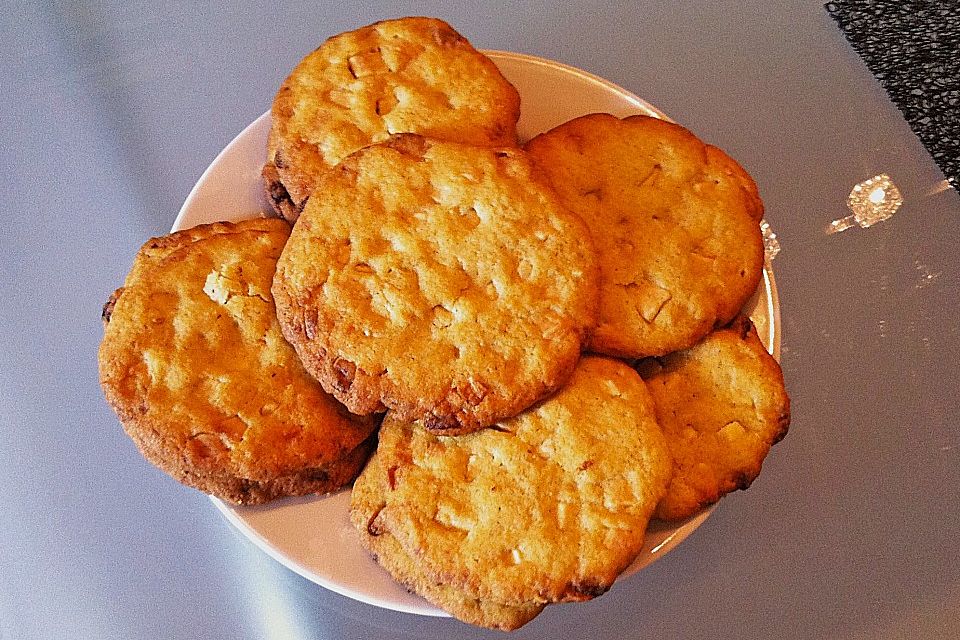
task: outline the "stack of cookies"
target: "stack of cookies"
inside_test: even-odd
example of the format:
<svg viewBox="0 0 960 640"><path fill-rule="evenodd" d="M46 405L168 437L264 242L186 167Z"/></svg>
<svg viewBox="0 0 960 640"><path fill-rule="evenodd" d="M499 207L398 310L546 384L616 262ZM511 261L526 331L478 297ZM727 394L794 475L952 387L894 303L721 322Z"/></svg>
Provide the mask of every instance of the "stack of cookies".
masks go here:
<svg viewBox="0 0 960 640"><path fill-rule="evenodd" d="M331 492L354 481L350 512L362 545L402 584L466 622L498 629L517 629L549 604L587 600L603 594L640 553L649 519L682 520L756 479L769 448L786 433L790 412L781 372L740 310L758 286L763 266L760 201L753 181L732 159L677 125L646 117L584 116L518 145L519 96L495 66L447 24L427 17L378 23L331 38L296 67L277 93L263 177L278 218L206 225L147 242L104 311L105 336L100 351L100 378L107 398L146 457L178 480L226 500L250 505L282 496Z"/></svg>

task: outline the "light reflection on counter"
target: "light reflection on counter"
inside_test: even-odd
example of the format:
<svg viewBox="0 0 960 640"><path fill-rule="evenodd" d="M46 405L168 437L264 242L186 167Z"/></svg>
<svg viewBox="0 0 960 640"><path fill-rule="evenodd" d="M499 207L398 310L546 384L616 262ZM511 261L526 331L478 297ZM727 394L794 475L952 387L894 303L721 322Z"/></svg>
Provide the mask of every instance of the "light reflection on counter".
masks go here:
<svg viewBox="0 0 960 640"><path fill-rule="evenodd" d="M903 205L903 197L898 187L887 174L880 174L854 185L847 199L847 207L851 211L851 215L832 221L825 230L828 235L844 231L855 226L866 228L890 218Z"/></svg>

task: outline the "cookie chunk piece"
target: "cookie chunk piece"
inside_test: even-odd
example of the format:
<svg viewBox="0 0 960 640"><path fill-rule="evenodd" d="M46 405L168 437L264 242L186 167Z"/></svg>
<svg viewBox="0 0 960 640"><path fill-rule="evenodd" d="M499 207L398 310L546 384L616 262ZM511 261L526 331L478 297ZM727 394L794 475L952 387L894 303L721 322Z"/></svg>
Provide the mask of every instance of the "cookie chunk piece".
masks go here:
<svg viewBox="0 0 960 640"><path fill-rule="evenodd" d="M775 359L766 351L751 322L745 318L739 318L728 327L714 331L693 348L640 363L639 367L654 399L658 420L666 435L675 466L674 475L666 495L657 507L656 517L666 520L684 519L736 489L747 489L760 472L762 463L772 446L787 434L790 416L790 406L781 370Z"/></svg>
<svg viewBox="0 0 960 640"><path fill-rule="evenodd" d="M279 261L273 287L281 327L309 372L354 413L364 415L389 408L400 421L422 420L426 428L445 434L465 433L517 414L562 385L573 371L586 335L596 319L598 271L589 232L581 219L560 206L556 196L520 149L476 147L404 134L358 151L323 176L297 223Z"/></svg>
<svg viewBox="0 0 960 640"><path fill-rule="evenodd" d="M640 376L626 364L605 358L582 358L570 381L555 395L516 417L475 433L453 437L434 435L416 423L399 422L387 413L373 461L356 481L352 505L354 523L373 537L388 533L417 565L418 573L434 584L441 584L481 601L524 607L540 604L588 600L604 593L641 550L648 521L669 482L672 464L664 436L656 422L653 403Z"/></svg>
<svg viewBox="0 0 960 640"><path fill-rule="evenodd" d="M681 126L647 116L631 116L622 120L607 114L591 114L568 122L531 140L525 148L549 176L565 205L582 217L590 227L598 251L601 268L600 322L588 345L592 351L628 358L661 355L691 346L711 330L732 320L756 289L762 274L764 253L759 223L764 209L751 176L720 149L703 143Z"/></svg>
<svg viewBox="0 0 960 640"><path fill-rule="evenodd" d="M472 597L450 586L431 579L420 570L416 558L405 552L393 536L377 524L377 516L383 503L383 497L389 489L389 476L377 458L373 457L364 469L365 481L354 488L351 495L351 519L358 532L361 545L399 582L435 605L445 610L462 622L505 631L513 630L527 623L539 614L546 605L538 604L509 606Z"/></svg>
<svg viewBox="0 0 960 640"><path fill-rule="evenodd" d="M276 263L291 228L284 220L260 220L204 225L148 241L140 250L122 288L113 294L104 309L104 337L99 350L100 381L106 398L145 457L177 480L230 502L252 504L282 496L332 492L352 480L361 469L372 448L376 419L353 416L307 373L280 331L270 290Z"/></svg>
<svg viewBox="0 0 960 640"><path fill-rule="evenodd" d="M519 117L519 94L492 62L445 22L434 18L414 17L380 22L332 37L299 63L277 92L272 108L272 125L267 152L268 161L263 173L268 192L277 212L290 220L296 219L319 174L359 148L383 140L396 133L417 133L432 137L485 146L516 146L516 124Z"/></svg>

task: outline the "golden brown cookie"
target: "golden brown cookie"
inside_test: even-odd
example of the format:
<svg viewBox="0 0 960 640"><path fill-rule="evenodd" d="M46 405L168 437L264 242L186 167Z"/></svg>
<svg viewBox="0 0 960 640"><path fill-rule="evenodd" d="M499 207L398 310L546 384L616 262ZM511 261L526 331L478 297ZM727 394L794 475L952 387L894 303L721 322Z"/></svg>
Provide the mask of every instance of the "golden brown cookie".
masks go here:
<svg viewBox="0 0 960 640"><path fill-rule="evenodd" d="M181 482L235 503L259 503L279 496L330 492L351 481L361 468L373 443L367 439L377 427L374 419L352 416L310 377L280 333L270 289L276 261L289 233L289 225L281 220L260 220L204 225L148 241L140 251L128 277L104 308L105 335L99 350L100 381L107 399L146 458Z"/></svg>
<svg viewBox="0 0 960 640"><path fill-rule="evenodd" d="M713 329L732 320L755 290L762 274L764 253L759 223L764 211L753 180L734 160L715 147L705 144L681 126L646 116L632 116L621 120L608 114L592 114L568 122L531 140L525 148L549 176L564 203L587 221L597 247L601 268L600 321L588 344L592 351L630 358L663 354L689 347Z"/></svg>
<svg viewBox="0 0 960 640"><path fill-rule="evenodd" d="M747 488L760 473L762 463L772 446L787 434L790 416L790 405L779 365L765 349L750 320L739 318L728 327L714 331L693 348L641 363L640 369L654 399L658 420L666 435L675 464L675 472L666 495L657 508L656 516L667 521L688 517L732 491Z"/></svg>
<svg viewBox="0 0 960 640"><path fill-rule="evenodd" d="M537 604L518 606L508 606L472 597L446 585L430 579L419 569L416 559L404 551L394 537L387 531L376 526L376 516L382 503L382 496L389 490L387 474L374 455L363 470L367 480L355 487L351 495L351 518L358 532L361 545L398 581L412 591L466 623L507 631L516 629L530 621L540 613L545 605Z"/></svg>
<svg viewBox="0 0 960 640"><path fill-rule="evenodd" d="M272 127L268 144L268 161L263 173L267 188L278 214L295 221L319 174L363 146L384 140L394 133L417 133L431 137L485 146L515 146L520 95L488 58L474 49L470 43L445 22L433 18L414 17L380 22L332 37L301 61L277 92L272 108Z"/></svg>
<svg viewBox="0 0 960 640"><path fill-rule="evenodd" d="M281 327L308 370L355 414L367 414L390 408L396 420L422 419L427 428L449 434L468 432L516 414L562 385L574 368L586 333L596 320L597 269L590 234L581 220L560 206L555 196L520 149L476 147L404 134L357 152L324 175L297 223L279 261L273 288Z"/></svg>
<svg viewBox="0 0 960 640"><path fill-rule="evenodd" d="M653 403L640 376L627 365L611 359L588 357L582 359L570 381L555 395L517 417L475 433L453 437L433 435L416 423L398 422L388 413L382 427L376 456L386 482L365 470L355 483L354 522L373 536L382 531L393 536L405 554L415 559L422 576L477 599L514 606L588 600L605 592L642 549L646 526L669 481L672 464L662 431L655 421Z"/></svg>

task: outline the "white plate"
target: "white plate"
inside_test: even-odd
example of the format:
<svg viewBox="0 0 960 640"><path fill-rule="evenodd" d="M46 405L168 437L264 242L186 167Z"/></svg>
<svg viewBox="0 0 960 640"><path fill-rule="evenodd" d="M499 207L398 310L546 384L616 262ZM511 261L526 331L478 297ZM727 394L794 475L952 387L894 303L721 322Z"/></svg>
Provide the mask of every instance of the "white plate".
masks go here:
<svg viewBox="0 0 960 640"><path fill-rule="evenodd" d="M402 588L361 549L348 518L349 491L331 496L292 498L257 507L235 507L213 498L214 503L233 525L269 555L293 571L322 586L353 599L389 609L430 616L445 616L444 612ZM548 60L515 53L488 51L489 55L521 94L521 116L518 127L522 141L572 118L592 112L605 112L620 116L642 114L665 118L664 114L631 93L607 81L577 69ZM262 216L269 208L259 173L263 164L270 117L268 112L251 124L224 149L197 182L178 214L173 231L219 220L234 220ZM653 523L647 533L644 549L627 573L632 574L667 553L695 530L712 512L710 508L678 524ZM773 274L767 265L762 285L748 307L767 348L779 358L779 310Z"/></svg>

